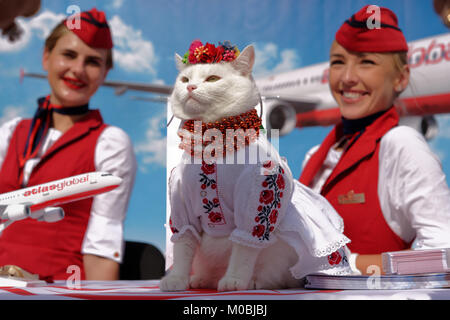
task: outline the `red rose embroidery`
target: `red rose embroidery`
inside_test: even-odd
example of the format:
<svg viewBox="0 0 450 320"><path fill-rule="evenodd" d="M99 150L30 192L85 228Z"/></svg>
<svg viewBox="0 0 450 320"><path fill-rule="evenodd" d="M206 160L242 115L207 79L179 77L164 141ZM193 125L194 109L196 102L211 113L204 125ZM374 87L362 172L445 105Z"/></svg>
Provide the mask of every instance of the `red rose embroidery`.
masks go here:
<svg viewBox="0 0 450 320"><path fill-rule="evenodd" d="M208 217L211 222L216 223L220 222L222 219L222 215L218 212L210 212L208 216Z"/></svg>
<svg viewBox="0 0 450 320"><path fill-rule="evenodd" d="M261 184L264 189L260 194L260 204L257 208L258 213L255 222L259 224L253 227L252 235L259 238L260 241L269 240L271 231L272 233L275 229L274 225L278 222L279 211L281 207L281 198L283 198L283 191L286 187L286 183L284 178L282 175L283 169L279 166L275 166L272 161L267 161L262 164L265 169L274 168L271 173L264 174L266 176Z"/></svg>
<svg viewBox="0 0 450 320"><path fill-rule="evenodd" d="M273 190L263 190L260 195L260 200L259 198L260 203L263 203L267 205L271 203L274 199L274 194Z"/></svg>
<svg viewBox="0 0 450 320"><path fill-rule="evenodd" d="M204 212L205 215L210 222L217 224L226 224L225 218L221 210L220 206L220 202L217 191L218 187L217 182L213 178L212 174L216 172L216 168L215 164L208 164L205 162L203 162L201 168L200 179L199 181L201 190L215 191L216 197L211 197L213 196L210 192L208 197L208 192L201 191L200 195L203 197L202 200Z"/></svg>
<svg viewBox="0 0 450 320"><path fill-rule="evenodd" d="M172 232L173 233L177 233L179 232L178 229L174 228L173 225L171 218L170 217L169 222L170 228Z"/></svg>
<svg viewBox="0 0 450 320"><path fill-rule="evenodd" d="M277 185L279 189L284 189L285 187L285 181L282 175L280 174L279 174L276 181Z"/></svg>
<svg viewBox="0 0 450 320"><path fill-rule="evenodd" d="M263 236L265 229L266 228L262 225L261 224L254 226L253 230L252 235L258 237L258 238Z"/></svg>
<svg viewBox="0 0 450 320"><path fill-rule="evenodd" d="M272 169L273 167L273 165L271 161L269 160L270 161L265 161L267 162L263 163L263 167L267 169Z"/></svg>
<svg viewBox="0 0 450 320"><path fill-rule="evenodd" d="M269 220L271 224L275 224L277 222L278 214L278 210L272 210L272 211L269 217Z"/></svg>
<svg viewBox="0 0 450 320"><path fill-rule="evenodd" d="M204 162L203 163L201 169L204 173L208 175L214 173L215 173L215 166L214 164L210 164L210 165Z"/></svg>
<svg viewBox="0 0 450 320"><path fill-rule="evenodd" d="M328 261L330 265L336 265L340 263L342 259L342 257L338 251L334 252L328 256Z"/></svg>

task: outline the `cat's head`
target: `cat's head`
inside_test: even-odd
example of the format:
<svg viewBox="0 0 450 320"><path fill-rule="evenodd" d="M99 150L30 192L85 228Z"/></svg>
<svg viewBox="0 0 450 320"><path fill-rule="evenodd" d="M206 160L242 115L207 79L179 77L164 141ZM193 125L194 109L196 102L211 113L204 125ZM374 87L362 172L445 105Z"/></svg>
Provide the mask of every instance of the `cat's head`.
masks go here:
<svg viewBox="0 0 450 320"><path fill-rule="evenodd" d="M201 63L191 64L183 62L183 58L176 54L175 57L177 68L179 72L170 100L171 105L174 116L183 120L189 120L193 119L205 122L213 122L225 117L237 115L252 109L259 103L260 99L258 90L252 76L252 70L255 59L255 54L254 47L250 45L245 48L233 61L223 61L211 63Z"/></svg>

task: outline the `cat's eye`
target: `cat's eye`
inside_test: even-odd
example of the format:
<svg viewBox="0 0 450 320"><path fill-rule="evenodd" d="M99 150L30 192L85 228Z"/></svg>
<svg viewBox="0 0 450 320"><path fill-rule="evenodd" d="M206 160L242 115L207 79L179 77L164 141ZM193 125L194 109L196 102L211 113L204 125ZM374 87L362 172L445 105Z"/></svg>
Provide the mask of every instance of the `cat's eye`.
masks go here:
<svg viewBox="0 0 450 320"><path fill-rule="evenodd" d="M213 76L209 76L208 79L207 77L205 81L210 82L215 82L221 79L219 76L211 75Z"/></svg>
<svg viewBox="0 0 450 320"><path fill-rule="evenodd" d="M184 77L181 78L181 82L185 83L189 82L189 79L188 78L184 76Z"/></svg>

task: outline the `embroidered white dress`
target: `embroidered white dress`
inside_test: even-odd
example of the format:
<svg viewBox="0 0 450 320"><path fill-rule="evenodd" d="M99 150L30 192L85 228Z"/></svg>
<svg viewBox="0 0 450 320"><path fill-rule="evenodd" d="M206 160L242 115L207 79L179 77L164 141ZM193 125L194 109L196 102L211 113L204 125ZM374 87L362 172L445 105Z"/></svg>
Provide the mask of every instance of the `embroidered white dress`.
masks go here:
<svg viewBox="0 0 450 320"><path fill-rule="evenodd" d="M186 237L193 237L199 240L203 231L213 237L226 237L235 242L252 247L264 248L281 239L294 248L298 255L298 263L291 268L292 275L298 279L310 273L321 272L336 274L350 273L345 244L350 241L343 233L343 221L328 202L323 197L304 186L294 179L285 159L281 158L278 153L261 133L255 142L225 159L219 159L211 164L203 163L192 163L192 157L184 153L180 164L172 170L169 180L169 191L171 210L170 228L173 234L171 238L173 242L179 241Z"/></svg>

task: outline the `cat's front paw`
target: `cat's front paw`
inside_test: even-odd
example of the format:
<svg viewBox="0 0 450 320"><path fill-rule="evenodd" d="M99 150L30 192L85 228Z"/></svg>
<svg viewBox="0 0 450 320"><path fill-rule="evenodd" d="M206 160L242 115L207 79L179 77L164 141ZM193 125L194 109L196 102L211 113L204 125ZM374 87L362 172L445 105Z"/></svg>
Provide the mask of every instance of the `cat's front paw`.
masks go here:
<svg viewBox="0 0 450 320"><path fill-rule="evenodd" d="M240 278L231 276L225 276L219 281L218 286L218 291L228 291L247 290L248 288L248 281L246 281Z"/></svg>
<svg viewBox="0 0 450 320"><path fill-rule="evenodd" d="M187 277L176 275L170 275L170 274L161 279L160 284L159 286L161 291L183 291L188 289L189 287L189 277Z"/></svg>

